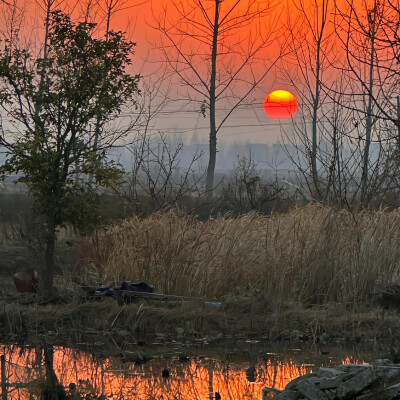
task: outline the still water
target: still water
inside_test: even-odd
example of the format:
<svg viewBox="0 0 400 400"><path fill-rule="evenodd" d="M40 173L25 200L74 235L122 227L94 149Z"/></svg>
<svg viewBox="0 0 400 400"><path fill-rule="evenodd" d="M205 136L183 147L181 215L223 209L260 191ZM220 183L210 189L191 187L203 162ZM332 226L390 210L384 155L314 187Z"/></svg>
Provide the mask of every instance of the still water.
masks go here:
<svg viewBox="0 0 400 400"><path fill-rule="evenodd" d="M214 358L209 355L194 355L186 361L182 361L177 353L171 353L158 356L144 364L122 361L121 357L96 357L89 352L63 347L51 347L52 367L60 383L68 393L84 399L107 399L120 400L125 399L150 400L210 400L218 392L222 400L245 400L262 399L262 390L265 386L283 389L287 383L298 376L312 371L322 365L333 366L349 360L339 354L335 357L316 355L310 351L286 350L285 356L265 351L258 352L256 357L235 357L229 362L228 352L222 360L219 356ZM9 387L8 400L28 400L39 399L48 371L45 365L43 349L13 345L0 347L0 352L5 355L7 380ZM355 363L364 361L354 358ZM365 354L366 359L372 357Z"/></svg>

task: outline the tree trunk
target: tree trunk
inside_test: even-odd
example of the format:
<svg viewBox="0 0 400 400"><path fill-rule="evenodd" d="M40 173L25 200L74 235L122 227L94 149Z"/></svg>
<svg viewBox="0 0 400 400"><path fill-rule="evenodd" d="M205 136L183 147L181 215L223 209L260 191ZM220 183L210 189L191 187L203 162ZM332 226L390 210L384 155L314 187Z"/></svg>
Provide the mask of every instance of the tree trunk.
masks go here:
<svg viewBox="0 0 400 400"><path fill-rule="evenodd" d="M368 176L369 156L371 140L372 128L373 123L372 118L373 96L372 97L373 83L374 63L375 41L375 18L372 22L371 33L371 47L369 70L368 102L367 110L366 129L365 144L362 163L361 191L360 196L360 200L363 207L367 207L369 200L369 196L367 195L368 187Z"/></svg>
<svg viewBox="0 0 400 400"><path fill-rule="evenodd" d="M216 160L216 151L217 153L216 147L217 141L216 137L216 133L212 131L212 128L210 132L209 149L209 161L207 171L206 185L207 197L209 199L211 199L213 194L214 179Z"/></svg>
<svg viewBox="0 0 400 400"><path fill-rule="evenodd" d="M313 97L312 131L311 169L313 185L313 193L312 195L315 200L320 201L321 199L321 193L317 163L318 139L318 113L320 105L321 88L322 84L321 75L322 75L321 68L321 58L322 46L324 38L324 34L327 18L327 12L329 0L322 2L322 9L321 24L316 43L317 47L315 73L315 94Z"/></svg>
<svg viewBox="0 0 400 400"><path fill-rule="evenodd" d="M314 101L313 107L312 126L312 140L311 163L311 169L313 185L313 198L318 201L320 200L319 179L318 175L317 162L317 130L318 112L320 89L319 84L320 86L319 76L317 79L316 95ZM319 71L319 62L317 62L317 71Z"/></svg>
<svg viewBox="0 0 400 400"><path fill-rule="evenodd" d="M54 215L47 215L45 239L46 247L45 252L44 269L41 278L40 278L38 291L39 297L42 301L51 300L53 296L54 271L55 267L54 259L55 241L56 239L55 234L55 230Z"/></svg>
<svg viewBox="0 0 400 400"><path fill-rule="evenodd" d="M209 161L207 171L206 184L207 198L211 199L213 194L214 184L214 179L216 160L217 146L216 111L216 82L217 60L218 41L219 29L219 17L221 0L215 0L215 14L213 32L212 52L211 61L211 66L210 87L209 91L210 99L210 127L209 150Z"/></svg>

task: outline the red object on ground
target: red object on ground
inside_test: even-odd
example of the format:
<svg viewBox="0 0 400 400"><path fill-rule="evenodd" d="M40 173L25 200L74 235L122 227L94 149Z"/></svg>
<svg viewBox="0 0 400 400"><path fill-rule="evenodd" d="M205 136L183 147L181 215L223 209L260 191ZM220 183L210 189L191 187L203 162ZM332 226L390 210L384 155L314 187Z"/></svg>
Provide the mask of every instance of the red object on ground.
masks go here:
<svg viewBox="0 0 400 400"><path fill-rule="evenodd" d="M37 271L30 269L26 269L16 273L14 276L14 281L16 288L18 292L29 293L37 293L38 280Z"/></svg>

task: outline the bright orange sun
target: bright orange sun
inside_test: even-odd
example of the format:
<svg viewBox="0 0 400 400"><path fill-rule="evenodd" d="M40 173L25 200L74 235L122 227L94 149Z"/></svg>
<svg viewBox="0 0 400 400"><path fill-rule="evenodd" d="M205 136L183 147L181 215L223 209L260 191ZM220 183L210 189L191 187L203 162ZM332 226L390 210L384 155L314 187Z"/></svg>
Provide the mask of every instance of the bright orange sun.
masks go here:
<svg viewBox="0 0 400 400"><path fill-rule="evenodd" d="M271 118L275 120L283 120L291 118L295 115L298 109L298 103L296 97L291 93L285 90L276 90L267 95L264 101L263 106L265 113Z"/></svg>

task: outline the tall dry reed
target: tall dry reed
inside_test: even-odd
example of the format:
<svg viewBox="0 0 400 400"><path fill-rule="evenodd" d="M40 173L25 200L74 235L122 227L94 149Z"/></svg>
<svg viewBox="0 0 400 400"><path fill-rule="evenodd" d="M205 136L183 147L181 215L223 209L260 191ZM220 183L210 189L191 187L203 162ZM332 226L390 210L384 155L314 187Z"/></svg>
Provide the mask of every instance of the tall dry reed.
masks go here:
<svg viewBox="0 0 400 400"><path fill-rule="evenodd" d="M154 285L164 293L212 298L220 298L231 295L257 292L272 300L291 300L305 304L332 302L367 302L379 283L400 280L400 214L396 212L362 212L354 215L348 211L310 205L287 213L267 216L252 213L235 218L230 216L222 217L204 224L197 221L192 217L179 215L175 213L157 214L143 220L133 219L105 231L84 248L88 261L96 267L103 282L144 281Z"/></svg>

